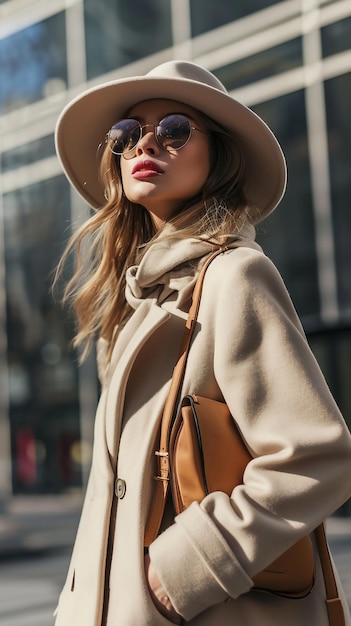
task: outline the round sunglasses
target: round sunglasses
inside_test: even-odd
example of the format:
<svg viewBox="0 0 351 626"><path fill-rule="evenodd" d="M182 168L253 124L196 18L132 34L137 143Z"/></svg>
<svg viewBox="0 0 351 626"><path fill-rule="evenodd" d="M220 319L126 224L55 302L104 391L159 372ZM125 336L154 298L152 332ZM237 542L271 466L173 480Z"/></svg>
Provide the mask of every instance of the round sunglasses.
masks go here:
<svg viewBox="0 0 351 626"><path fill-rule="evenodd" d="M160 147L167 151L179 150L185 146L191 138L192 130L196 130L207 134L206 132L191 125L190 121L185 115L179 114L166 115L156 126L151 124L142 126L138 120L134 119L123 119L116 123L110 130L107 135L107 140L110 146L111 151L118 156L122 155L128 159L133 158L135 149L138 143L147 129L154 129L154 135L157 142Z"/></svg>

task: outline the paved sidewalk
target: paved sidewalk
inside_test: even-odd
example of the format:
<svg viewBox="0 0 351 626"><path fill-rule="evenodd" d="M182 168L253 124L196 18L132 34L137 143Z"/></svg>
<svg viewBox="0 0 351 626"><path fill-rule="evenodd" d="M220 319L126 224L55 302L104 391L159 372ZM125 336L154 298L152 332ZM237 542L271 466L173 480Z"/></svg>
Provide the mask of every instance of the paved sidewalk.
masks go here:
<svg viewBox="0 0 351 626"><path fill-rule="evenodd" d="M66 547L72 545L77 527L83 500L83 495L79 492L63 496L38 496L14 497L5 508L5 513L0 514L0 557L12 554L31 551L36 551Z"/></svg>

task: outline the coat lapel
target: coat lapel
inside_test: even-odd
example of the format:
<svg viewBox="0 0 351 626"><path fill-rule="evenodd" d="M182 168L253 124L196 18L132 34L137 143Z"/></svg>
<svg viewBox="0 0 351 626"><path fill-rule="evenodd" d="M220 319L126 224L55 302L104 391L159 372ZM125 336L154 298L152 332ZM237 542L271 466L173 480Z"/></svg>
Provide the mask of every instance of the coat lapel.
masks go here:
<svg viewBox="0 0 351 626"><path fill-rule="evenodd" d="M134 362L141 348L154 331L162 325L170 317L170 313L158 306L155 300L144 303L138 308L121 333L113 352L111 360L111 377L109 381L105 412L105 429L106 443L111 462L113 473L116 466L118 451L118 442L120 437L121 423L126 387L130 372Z"/></svg>

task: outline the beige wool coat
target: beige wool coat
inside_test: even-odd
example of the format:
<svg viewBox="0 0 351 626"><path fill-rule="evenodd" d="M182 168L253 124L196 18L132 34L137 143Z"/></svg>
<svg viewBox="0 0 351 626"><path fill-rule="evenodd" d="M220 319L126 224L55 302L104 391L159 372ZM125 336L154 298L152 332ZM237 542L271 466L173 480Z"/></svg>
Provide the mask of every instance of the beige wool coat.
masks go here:
<svg viewBox="0 0 351 626"><path fill-rule="evenodd" d="M150 558L175 608L191 626L328 626L320 567L317 555L314 590L304 599L292 600L253 590L251 578L338 508L351 494L351 438L306 341L302 328L278 271L249 236L229 242L230 249L215 259L207 270L196 331L190 353L182 391L227 401L253 457L245 472L243 485L236 487L230 497L220 492L212 493L177 516L150 546ZM143 535L154 484L156 439L161 416L184 327L190 297L199 267L211 250L210 244L193 240L158 243L149 249L139 266L128 269L126 297L135 310L117 338L110 364L106 364L104 341L99 343L99 362L102 390L96 417L93 460L83 511L67 578L57 609L56 626L165 626L171 623L157 612L151 600L144 576Z"/></svg>

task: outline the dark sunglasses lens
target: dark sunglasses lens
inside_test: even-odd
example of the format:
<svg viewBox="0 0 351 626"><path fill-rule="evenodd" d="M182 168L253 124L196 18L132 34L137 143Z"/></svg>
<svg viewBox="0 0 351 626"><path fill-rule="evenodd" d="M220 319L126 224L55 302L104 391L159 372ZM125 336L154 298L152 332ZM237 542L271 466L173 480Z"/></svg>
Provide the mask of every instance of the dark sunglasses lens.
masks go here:
<svg viewBox="0 0 351 626"><path fill-rule="evenodd" d="M163 119L156 128L156 135L158 143L166 150L174 149L178 149L184 146L190 138L191 129L189 121L184 115L170 115Z"/></svg>
<svg viewBox="0 0 351 626"><path fill-rule="evenodd" d="M108 134L109 139L111 143L111 148L112 152L119 155L134 149L140 138L141 129L138 121L133 119L126 119L120 121L112 127Z"/></svg>

